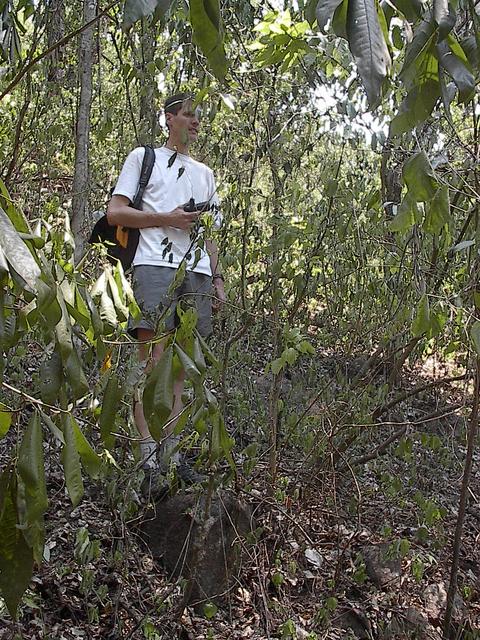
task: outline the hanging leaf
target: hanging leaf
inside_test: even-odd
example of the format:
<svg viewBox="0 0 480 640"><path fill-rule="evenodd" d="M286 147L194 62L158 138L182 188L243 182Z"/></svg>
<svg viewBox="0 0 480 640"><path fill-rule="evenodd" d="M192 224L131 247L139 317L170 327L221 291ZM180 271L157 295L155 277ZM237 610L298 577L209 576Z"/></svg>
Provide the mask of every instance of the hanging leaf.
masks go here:
<svg viewBox="0 0 480 640"><path fill-rule="evenodd" d="M11 425L12 421L12 414L6 405L0 402L0 438L3 438L7 433Z"/></svg>
<svg viewBox="0 0 480 640"><path fill-rule="evenodd" d="M331 20L337 8L342 2L342 0L319 0L317 4L315 13L319 29L323 32L328 21Z"/></svg>
<svg viewBox="0 0 480 640"><path fill-rule="evenodd" d="M115 418L121 406L121 401L123 397L123 388L120 384L116 375L112 374L108 380L104 393L102 404L102 410L99 419L99 425L102 438L104 444L107 449L113 449L115 443L115 439L111 432L115 429Z"/></svg>
<svg viewBox="0 0 480 640"><path fill-rule="evenodd" d="M76 350L72 350L64 365L66 377L72 390L74 399L77 400L83 397L89 393L89 386L84 373L80 359Z"/></svg>
<svg viewBox="0 0 480 640"><path fill-rule="evenodd" d="M178 344L175 344L175 349L187 378L196 384L200 383L202 378L201 374L197 367L193 361Z"/></svg>
<svg viewBox="0 0 480 640"><path fill-rule="evenodd" d="M79 454L77 449L75 436L69 415L63 414L62 419L63 433L65 442L61 454L61 459L64 469L66 484L69 496L74 507L78 505L84 494L84 489L81 471Z"/></svg>
<svg viewBox="0 0 480 640"><path fill-rule="evenodd" d="M76 445L78 453L79 453L82 465L85 470L91 478L95 479L99 477L102 462L100 457L94 450L83 433L78 423L73 416L69 416L75 438Z"/></svg>
<svg viewBox="0 0 480 640"><path fill-rule="evenodd" d="M411 330L414 337L420 337L430 329L430 311L428 297L425 293L421 299L417 307L415 317L412 324Z"/></svg>
<svg viewBox="0 0 480 640"><path fill-rule="evenodd" d="M417 204L408 191L406 195L403 199L394 218L390 221L389 226L390 230L395 232L404 233L410 229L417 221L419 213Z"/></svg>
<svg viewBox="0 0 480 640"><path fill-rule="evenodd" d="M40 460L43 460L42 437L42 431L39 420L38 413L34 411L30 419L24 434L18 456L17 467L20 475L28 488L34 489L39 486L41 480L39 476L40 470Z"/></svg>
<svg viewBox="0 0 480 640"><path fill-rule="evenodd" d="M473 97L475 86L475 80L464 52L454 37L450 36L448 38L437 45L439 59L443 67L452 78L459 91L459 102L467 102Z"/></svg>
<svg viewBox="0 0 480 640"><path fill-rule="evenodd" d="M190 0L190 20L193 32L193 38L195 42L200 48L206 57L215 76L220 80L224 79L228 69L228 63L225 54L223 38L223 28L221 20L219 0Z"/></svg>
<svg viewBox="0 0 480 640"><path fill-rule="evenodd" d="M439 81L428 81L413 88L408 94L400 106L398 114L392 120L390 126L390 136L398 136L412 130L417 126L425 121L431 114L441 94Z"/></svg>
<svg viewBox="0 0 480 640"><path fill-rule="evenodd" d="M141 18L148 16L155 12L157 19L163 18L169 10L172 0L126 0L124 10L123 27L128 28L135 22Z"/></svg>
<svg viewBox="0 0 480 640"><path fill-rule="evenodd" d="M472 326L470 330L470 335L476 352L478 357L480 357L480 321L475 321Z"/></svg>
<svg viewBox="0 0 480 640"><path fill-rule="evenodd" d="M16 485L15 476L10 469L6 469L0 477L0 590L11 617L16 618L18 606L22 597L30 582L33 569L33 554L17 524L16 499Z"/></svg>
<svg viewBox="0 0 480 640"><path fill-rule="evenodd" d="M18 233L4 210L0 206L0 246L8 262L10 271L16 273L16 279L22 287L34 293L36 292L36 280L40 276L41 272L38 266L24 241L20 237Z"/></svg>
<svg viewBox="0 0 480 640"><path fill-rule="evenodd" d="M424 202L432 199L437 191L438 186L433 169L425 152L423 151L411 157L404 165L402 171L403 179L408 188L410 195L418 202Z"/></svg>
<svg viewBox="0 0 480 640"><path fill-rule="evenodd" d="M160 441L163 436L163 428L172 411L174 399L173 392L173 348L170 346L165 349L160 358L148 376L143 393L143 404L144 414L150 429L151 434L155 440Z"/></svg>
<svg viewBox="0 0 480 640"><path fill-rule="evenodd" d="M423 227L429 233L434 234L438 234L441 230L450 220L450 214L449 191L447 186L442 185L437 191L428 208Z"/></svg>
<svg viewBox="0 0 480 640"><path fill-rule="evenodd" d="M449 4L448 0L433 0L433 16L439 28L438 35L438 42L442 41L455 26L456 18L456 13Z"/></svg>
<svg viewBox="0 0 480 640"><path fill-rule="evenodd" d="M391 65L391 60L377 13L375 0L349 0L347 15L347 34L350 48L356 63L366 91L370 107L373 108L379 101L381 87Z"/></svg>
<svg viewBox="0 0 480 640"><path fill-rule="evenodd" d="M39 386L40 396L43 402L50 405L54 405L56 403L63 380L63 371L60 353L55 350L47 360L43 361L39 369Z"/></svg>

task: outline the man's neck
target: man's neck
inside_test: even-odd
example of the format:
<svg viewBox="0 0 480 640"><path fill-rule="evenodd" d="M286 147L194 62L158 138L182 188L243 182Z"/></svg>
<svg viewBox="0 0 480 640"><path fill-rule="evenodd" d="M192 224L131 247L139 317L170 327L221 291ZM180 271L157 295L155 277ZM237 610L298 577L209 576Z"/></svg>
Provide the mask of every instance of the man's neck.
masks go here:
<svg viewBox="0 0 480 640"><path fill-rule="evenodd" d="M174 137L170 136L167 141L165 145L168 149L172 150L185 155L189 155L189 143L183 143L175 139Z"/></svg>

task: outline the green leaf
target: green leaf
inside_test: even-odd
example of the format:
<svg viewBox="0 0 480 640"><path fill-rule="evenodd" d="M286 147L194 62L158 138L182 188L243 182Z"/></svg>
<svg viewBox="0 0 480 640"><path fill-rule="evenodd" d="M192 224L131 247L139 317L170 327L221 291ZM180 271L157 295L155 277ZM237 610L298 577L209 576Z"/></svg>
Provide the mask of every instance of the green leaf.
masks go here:
<svg viewBox="0 0 480 640"><path fill-rule="evenodd" d="M411 330L414 337L420 337L430 329L430 312L428 296L424 294L421 299L417 307L415 317L412 324Z"/></svg>
<svg viewBox="0 0 480 640"><path fill-rule="evenodd" d="M36 280L40 276L41 271L25 243L21 238L4 210L0 206L0 247L8 262L10 271L12 275L16 274L15 280L25 289L34 293L36 292Z"/></svg>
<svg viewBox="0 0 480 640"><path fill-rule="evenodd" d="M480 321L475 321L472 326L470 330L470 336L472 340L474 347L478 357L480 357Z"/></svg>
<svg viewBox="0 0 480 640"><path fill-rule="evenodd" d="M71 420L69 415L64 414L62 417L62 422L65 444L62 449L61 455L61 459L64 469L66 484L69 496L74 507L78 505L84 494L84 489L81 471L79 454L77 449L75 436L72 425Z"/></svg>
<svg viewBox="0 0 480 640"><path fill-rule="evenodd" d="M319 0L315 12L318 25L319 29L323 32L328 21L331 20L337 8L342 2L342 0Z"/></svg>
<svg viewBox="0 0 480 640"><path fill-rule="evenodd" d="M106 290L101 295L99 309L100 313L100 317L103 323L103 327L106 334L107 335L113 332L117 324L117 317L114 305L112 301Z"/></svg>
<svg viewBox="0 0 480 640"><path fill-rule="evenodd" d="M120 403L123 397L123 388L120 384L116 375L112 374L109 378L104 393L102 405L102 410L99 419L99 425L102 439L106 448L111 449L114 447L115 439L111 431L115 429L115 418L120 408Z"/></svg>
<svg viewBox="0 0 480 640"><path fill-rule="evenodd" d="M66 377L72 390L74 399L77 400L83 397L89 393L89 386L82 368L82 365L76 350L73 350L64 364Z"/></svg>
<svg viewBox="0 0 480 640"><path fill-rule="evenodd" d="M453 36L449 36L446 41L443 41L437 45L437 49L439 60L444 68L452 78L459 91L459 102L468 102L474 93L475 85L475 78L469 67L470 66L464 52L457 41Z"/></svg>
<svg viewBox="0 0 480 640"><path fill-rule="evenodd" d="M43 411L39 408L39 412L44 423L48 427L52 434L59 443L63 445L65 442L64 438L63 433L55 424L51 418Z"/></svg>
<svg viewBox="0 0 480 640"><path fill-rule="evenodd" d="M172 2L172 0L126 0L124 10L123 26L127 28L131 26L135 22L141 18L148 16L157 11L157 17L163 18L169 9Z"/></svg>
<svg viewBox="0 0 480 640"><path fill-rule="evenodd" d="M11 425L12 421L12 413L4 403L0 402L0 438L3 438L7 433Z"/></svg>
<svg viewBox="0 0 480 640"><path fill-rule="evenodd" d="M58 395L62 385L63 379L63 371L61 357L59 351L54 351L49 358L40 364L39 373L39 390L42 401L49 405L53 405L57 402Z"/></svg>
<svg viewBox="0 0 480 640"><path fill-rule="evenodd" d="M99 455L94 450L86 438L77 422L73 416L69 416L71 421L72 428L74 433L77 450L80 456L82 466L91 478L95 479L99 477L102 461Z"/></svg>
<svg viewBox="0 0 480 640"><path fill-rule="evenodd" d="M210 620L215 616L218 610L218 608L214 603L210 602L209 602L204 605L204 614L207 619Z"/></svg>
<svg viewBox="0 0 480 640"><path fill-rule="evenodd" d="M39 420L38 414L35 410L31 416L23 437L18 456L17 467L20 475L28 488L35 489L40 484L40 461L43 460L42 435L42 431Z"/></svg>
<svg viewBox="0 0 480 640"><path fill-rule="evenodd" d="M365 87L369 103L372 108L379 102L381 87L391 65L391 60L378 17L375 0L349 0L347 15L347 33L350 49L357 65L360 76Z"/></svg>
<svg viewBox="0 0 480 640"><path fill-rule="evenodd" d="M150 429L153 438L160 441L163 436L163 428L172 411L174 399L173 392L173 348L170 346L165 349L157 363L148 376L145 386L143 396L143 404L144 414Z"/></svg>
<svg viewBox="0 0 480 640"><path fill-rule="evenodd" d="M17 526L16 497L16 487L15 476L10 469L6 469L0 477L0 590L11 617L16 618L18 606L24 593L30 582L33 569L33 555L32 550L27 544L21 531Z"/></svg>
<svg viewBox="0 0 480 640"><path fill-rule="evenodd" d="M440 83L436 80L428 80L413 87L409 92L400 106L398 114L392 120L390 126L390 136L397 136L410 131L423 122L430 116L441 94Z"/></svg>
<svg viewBox="0 0 480 640"><path fill-rule="evenodd" d="M20 208L15 206L6 187L4 182L0 178L0 204L4 209L16 230L21 233L32 233L27 219L24 215Z"/></svg>
<svg viewBox="0 0 480 640"><path fill-rule="evenodd" d="M423 227L427 233L438 234L441 230L450 220L449 188L443 184L437 191L434 196L427 211Z"/></svg>
<svg viewBox="0 0 480 640"><path fill-rule="evenodd" d="M200 372L197 367L193 361L183 350L178 344L175 344L175 349L187 378L193 382L197 383L201 382L202 377Z"/></svg>
<svg viewBox="0 0 480 640"><path fill-rule="evenodd" d="M434 22L430 19L424 19L415 30L413 39L406 49L404 64L400 73L400 78L405 84L409 88L418 83L418 69L425 67L425 58L432 54L432 49L434 44L436 33Z"/></svg>
<svg viewBox="0 0 480 640"><path fill-rule="evenodd" d="M193 342L193 358L194 362L200 373L204 373L206 371L207 367L201 345L199 339L195 334Z"/></svg>
<svg viewBox="0 0 480 640"><path fill-rule="evenodd" d="M221 21L219 0L190 0L190 20L193 32L193 39L205 55L215 76L220 80L224 79L228 69L228 63L225 55L223 37L223 29Z"/></svg>
<svg viewBox="0 0 480 640"><path fill-rule="evenodd" d="M456 19L456 13L449 4L448 0L433 0L433 16L439 28L438 39L439 42L445 38L455 25Z"/></svg>
<svg viewBox="0 0 480 640"><path fill-rule="evenodd" d="M418 217L418 207L415 199L411 197L410 192L407 192L401 203L395 216L390 222L389 225L390 230L395 232L404 233L410 229L416 222Z"/></svg>
<svg viewBox="0 0 480 640"><path fill-rule="evenodd" d="M423 151L416 154L405 163L402 171L403 179L408 188L410 195L418 202L422 201L424 202L433 198L438 188L438 184L432 167L425 152Z"/></svg>

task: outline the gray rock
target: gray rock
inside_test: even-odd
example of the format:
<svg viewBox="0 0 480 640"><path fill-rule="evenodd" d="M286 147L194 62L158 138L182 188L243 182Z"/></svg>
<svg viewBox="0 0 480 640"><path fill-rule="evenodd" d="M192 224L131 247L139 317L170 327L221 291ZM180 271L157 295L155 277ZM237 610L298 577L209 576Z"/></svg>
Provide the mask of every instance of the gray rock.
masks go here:
<svg viewBox="0 0 480 640"><path fill-rule="evenodd" d="M419 610L414 607L410 607L405 610L394 613L390 622L381 636L381 640L441 640L441 636L437 633L433 627L429 625L427 618Z"/></svg>
<svg viewBox="0 0 480 640"><path fill-rule="evenodd" d="M367 574L375 586L381 589L392 588L398 587L401 575L401 557L391 557L391 545L388 543L380 543L382 544L373 545L366 547L362 550L362 555L364 559Z"/></svg>
<svg viewBox="0 0 480 640"><path fill-rule="evenodd" d="M360 609L349 606L341 606L332 619L332 627L346 631L352 632L358 640L367 640L371 638L372 631L370 623L367 617Z"/></svg>
<svg viewBox="0 0 480 640"><path fill-rule="evenodd" d="M204 603L211 602L221 605L225 596L239 572L241 555L240 539L251 531L251 518L248 507L230 493L219 491L214 494L208 515L205 519L205 495L179 493L156 503L155 508L149 512L142 526L143 535L153 557L161 561L173 578L181 576L188 579L184 597L186 604L194 605L197 611L203 612Z"/></svg>
<svg viewBox="0 0 480 640"><path fill-rule="evenodd" d="M424 591L423 595L426 612L430 621L434 623L442 622L445 614L448 590L448 586L444 581L428 585ZM457 623L461 622L465 617L465 604L457 592L454 598L454 603L452 613L452 620Z"/></svg>

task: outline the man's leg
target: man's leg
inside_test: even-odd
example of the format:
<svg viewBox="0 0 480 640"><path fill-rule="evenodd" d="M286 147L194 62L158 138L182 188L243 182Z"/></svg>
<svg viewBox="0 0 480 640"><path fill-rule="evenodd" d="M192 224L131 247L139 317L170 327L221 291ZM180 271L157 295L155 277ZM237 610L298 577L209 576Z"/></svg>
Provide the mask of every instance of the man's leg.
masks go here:
<svg viewBox="0 0 480 640"><path fill-rule="evenodd" d="M176 445L172 435L176 422L175 417L179 415L183 408L182 396L184 388L184 374L182 371L178 378L174 380L173 388L174 400L172 412L169 418L169 423L164 429L162 446L160 449L160 455L164 458L165 466L168 462ZM141 448L142 459L145 467L153 467L157 466L156 454L157 444L150 434L147 422L144 415L142 402L139 400L135 403L134 412L135 422L138 430L143 439L140 444ZM141 344L139 346L139 358L142 363L149 359L150 344L155 335L154 330L139 328L137 331L137 337ZM165 341L161 341L154 345L150 359L147 363L146 367L149 371L160 358L164 350Z"/></svg>

